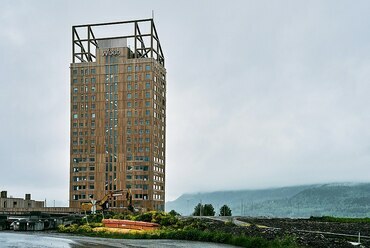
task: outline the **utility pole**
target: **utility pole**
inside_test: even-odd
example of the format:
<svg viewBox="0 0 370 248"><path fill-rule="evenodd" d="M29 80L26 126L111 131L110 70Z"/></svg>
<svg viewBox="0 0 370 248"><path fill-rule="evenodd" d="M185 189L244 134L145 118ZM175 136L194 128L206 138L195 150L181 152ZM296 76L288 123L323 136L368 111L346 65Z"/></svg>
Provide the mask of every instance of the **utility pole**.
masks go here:
<svg viewBox="0 0 370 248"><path fill-rule="evenodd" d="M202 208L203 208L202 204L202 200L200 200L200 216L202 216Z"/></svg>

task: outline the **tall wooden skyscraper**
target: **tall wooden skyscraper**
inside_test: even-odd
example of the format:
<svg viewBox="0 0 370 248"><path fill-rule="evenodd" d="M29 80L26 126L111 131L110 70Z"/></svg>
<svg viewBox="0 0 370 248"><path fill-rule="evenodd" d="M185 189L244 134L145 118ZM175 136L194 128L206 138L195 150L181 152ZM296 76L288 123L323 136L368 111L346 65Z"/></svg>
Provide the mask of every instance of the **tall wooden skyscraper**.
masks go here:
<svg viewBox="0 0 370 248"><path fill-rule="evenodd" d="M72 27L72 62L70 66L71 98L70 143L70 207L79 207L81 202L89 202L90 198L98 200L108 193L115 190L124 190L123 195L114 197L111 202L111 209L127 207L127 201L125 195L126 190L131 189L134 207L140 207L153 210L164 210L165 198L165 164L166 104L166 79L165 60L153 19L128 21L109 23L78 25Z"/></svg>

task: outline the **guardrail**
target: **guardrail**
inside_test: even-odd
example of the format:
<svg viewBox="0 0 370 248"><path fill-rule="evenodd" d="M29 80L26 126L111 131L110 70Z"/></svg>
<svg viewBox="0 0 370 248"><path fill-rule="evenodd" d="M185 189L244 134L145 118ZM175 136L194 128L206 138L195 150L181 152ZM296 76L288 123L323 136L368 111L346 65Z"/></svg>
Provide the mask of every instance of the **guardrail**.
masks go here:
<svg viewBox="0 0 370 248"><path fill-rule="evenodd" d="M82 211L78 208L60 207L47 207L43 208L0 208L0 214L20 214L32 212L52 213L59 214L64 214L79 213Z"/></svg>

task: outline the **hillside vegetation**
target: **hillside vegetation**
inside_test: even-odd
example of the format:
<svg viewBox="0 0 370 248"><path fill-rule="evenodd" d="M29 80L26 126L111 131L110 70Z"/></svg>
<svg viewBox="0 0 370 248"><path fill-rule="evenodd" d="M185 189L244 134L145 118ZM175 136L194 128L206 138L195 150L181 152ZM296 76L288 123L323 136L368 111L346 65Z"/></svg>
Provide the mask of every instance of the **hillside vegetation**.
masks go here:
<svg viewBox="0 0 370 248"><path fill-rule="evenodd" d="M199 202L211 204L218 210L222 205L227 204L232 210L233 215L254 216L285 217L294 217L327 216L350 217L370 217L370 184L318 184L312 185L287 187L257 190L224 191L220 192L189 194L185 194L171 202L167 202L166 206L167 210L173 209L184 215L188 215L192 213L195 207Z"/></svg>

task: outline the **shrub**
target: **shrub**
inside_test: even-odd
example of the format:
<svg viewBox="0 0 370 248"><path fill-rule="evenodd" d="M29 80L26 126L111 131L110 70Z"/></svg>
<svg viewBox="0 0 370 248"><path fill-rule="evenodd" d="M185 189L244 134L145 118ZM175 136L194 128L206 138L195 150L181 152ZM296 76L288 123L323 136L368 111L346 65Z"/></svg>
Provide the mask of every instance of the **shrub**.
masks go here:
<svg viewBox="0 0 370 248"><path fill-rule="evenodd" d="M64 233L66 232L66 227L63 225L59 225L57 228L58 231Z"/></svg>
<svg viewBox="0 0 370 248"><path fill-rule="evenodd" d="M71 225L67 228L68 230L68 232L72 233L76 233L78 229L79 225L77 224L73 224Z"/></svg>
<svg viewBox="0 0 370 248"><path fill-rule="evenodd" d="M82 225L78 227L77 232L80 233L84 234L85 233L91 233L92 231L92 227L89 225Z"/></svg>
<svg viewBox="0 0 370 248"><path fill-rule="evenodd" d="M148 212L138 215L134 217L134 220L137 221L152 222L153 214L155 212L151 211L149 212Z"/></svg>

